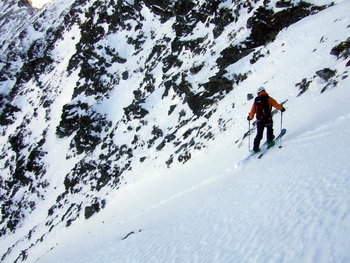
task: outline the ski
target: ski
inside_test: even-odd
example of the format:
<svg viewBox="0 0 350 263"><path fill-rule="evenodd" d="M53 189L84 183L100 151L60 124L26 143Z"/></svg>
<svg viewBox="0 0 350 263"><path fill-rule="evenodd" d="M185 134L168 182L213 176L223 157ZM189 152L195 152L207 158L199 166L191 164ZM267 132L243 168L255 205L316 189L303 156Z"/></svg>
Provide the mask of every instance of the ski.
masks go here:
<svg viewBox="0 0 350 263"><path fill-rule="evenodd" d="M268 147L270 146L265 147L265 144L267 145L267 142L261 147L262 150L259 156L258 155L258 159L261 159L266 152L271 148L274 146ZM286 129L282 129L279 135L273 140L275 143L286 133Z"/></svg>
<svg viewBox="0 0 350 263"><path fill-rule="evenodd" d="M261 152L256 153L252 150L250 150L249 153L249 155L247 156L237 164L238 166L247 162L250 158L255 157L257 157ZM267 141L265 142L261 145L260 149L266 149L267 147Z"/></svg>
<svg viewBox="0 0 350 263"><path fill-rule="evenodd" d="M262 157L270 147L268 147L267 142L266 140L261 146L260 149L261 151L257 153L254 153L251 149L250 152L249 150L250 154L236 164L236 167L243 165L249 161L247 160L249 160L254 157L255 158L262 158ZM286 133L286 129L282 129L281 133L276 137L274 139L275 143L279 139Z"/></svg>

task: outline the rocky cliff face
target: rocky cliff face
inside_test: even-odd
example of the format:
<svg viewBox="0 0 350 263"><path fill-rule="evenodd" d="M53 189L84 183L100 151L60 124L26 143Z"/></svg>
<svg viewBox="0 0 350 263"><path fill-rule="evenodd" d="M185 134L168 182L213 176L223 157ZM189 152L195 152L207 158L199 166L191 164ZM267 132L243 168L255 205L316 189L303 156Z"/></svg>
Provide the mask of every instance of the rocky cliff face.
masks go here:
<svg viewBox="0 0 350 263"><path fill-rule="evenodd" d="M1 134L0 161L1 212L0 231L1 238L14 237L13 246L1 249L3 261L15 253L17 261L24 260L32 247L58 226L69 226L80 217L87 219L106 205L108 194L127 182L126 172L143 163L162 159L163 165L170 168L175 163L185 163L217 136L216 127L222 132L227 125L234 125L235 120L215 114L218 103L251 75L250 71L230 72L227 67L249 56L251 65L268 55L262 48L272 42L280 31L306 17L321 11L329 6L316 6L304 1L212 0L163 0L116 0L76 1L56 0L40 10L33 9L26 0L6 0L0 3L0 33L1 37L0 78L0 130ZM349 59L349 40L345 40L331 51L340 59ZM331 85L337 84L329 80L337 73L328 69L318 72ZM301 92L307 90L309 79L297 84ZM232 112L236 105L232 102Z"/></svg>

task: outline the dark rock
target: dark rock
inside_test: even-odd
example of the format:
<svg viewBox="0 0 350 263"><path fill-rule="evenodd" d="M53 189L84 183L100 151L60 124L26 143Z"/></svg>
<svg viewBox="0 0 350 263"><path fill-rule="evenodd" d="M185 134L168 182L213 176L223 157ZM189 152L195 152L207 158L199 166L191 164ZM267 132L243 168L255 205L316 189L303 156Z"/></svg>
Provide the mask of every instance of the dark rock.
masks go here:
<svg viewBox="0 0 350 263"><path fill-rule="evenodd" d="M166 73L170 68L175 67L181 67L182 63L183 62L179 60L177 55L175 55L171 54L163 59L163 65L164 63L163 69L163 73Z"/></svg>
<svg viewBox="0 0 350 263"><path fill-rule="evenodd" d="M340 58L346 59L350 57L350 38L346 39L348 40L342 42L333 48L332 49L330 53L331 54Z"/></svg>
<svg viewBox="0 0 350 263"><path fill-rule="evenodd" d="M5 125L9 125L13 123L14 123L15 119L15 113L22 111L16 106L12 105L9 103L5 105L4 109L1 114L0 117L0 125L5 126Z"/></svg>
<svg viewBox="0 0 350 263"><path fill-rule="evenodd" d="M316 74L318 76L324 80L327 81L331 78L336 75L336 70L332 70L328 68L325 68L325 69L317 71Z"/></svg>
<svg viewBox="0 0 350 263"><path fill-rule="evenodd" d="M220 53L222 55L216 61L220 68L224 69L225 68L230 65L235 63L252 52L254 50L241 45L237 45L235 46L230 46L226 48Z"/></svg>
<svg viewBox="0 0 350 263"><path fill-rule="evenodd" d="M174 8L174 12L176 15L180 15L183 16L189 13L196 5L195 3L190 0L181 0L176 2Z"/></svg>
<svg viewBox="0 0 350 263"><path fill-rule="evenodd" d="M129 77L129 72L128 71L124 71L122 74L122 78L123 80L127 80Z"/></svg>
<svg viewBox="0 0 350 263"><path fill-rule="evenodd" d="M247 99L248 101L253 99L254 97L254 95L252 94L247 94Z"/></svg>
<svg viewBox="0 0 350 263"><path fill-rule="evenodd" d="M282 8L291 7L292 5L291 1L285 0L281 0L276 2L276 7L278 8Z"/></svg>
<svg viewBox="0 0 350 263"><path fill-rule="evenodd" d="M192 69L191 67L190 69L190 73L195 74L199 73L203 67L204 67L205 63L203 63L199 65L193 65Z"/></svg>
<svg viewBox="0 0 350 263"><path fill-rule="evenodd" d="M313 81L308 81L305 77L301 82L296 84L296 85L294 86L299 87L300 91L298 95L299 96L306 92L312 82Z"/></svg>
<svg viewBox="0 0 350 263"><path fill-rule="evenodd" d="M140 104L135 103L128 106L129 107L124 108L125 116L126 116L128 120L137 119L141 119L145 117L149 112L140 105Z"/></svg>
<svg viewBox="0 0 350 263"><path fill-rule="evenodd" d="M85 211L84 213L85 219L89 219L91 216L100 211L100 207L98 203L96 203L89 206L85 207Z"/></svg>

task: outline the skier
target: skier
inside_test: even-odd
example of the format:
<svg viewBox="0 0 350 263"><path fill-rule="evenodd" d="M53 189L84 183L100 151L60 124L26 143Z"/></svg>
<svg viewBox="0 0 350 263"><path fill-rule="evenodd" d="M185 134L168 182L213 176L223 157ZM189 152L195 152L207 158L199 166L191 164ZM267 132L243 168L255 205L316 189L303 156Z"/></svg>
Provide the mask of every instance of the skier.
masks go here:
<svg viewBox="0 0 350 263"><path fill-rule="evenodd" d="M272 147L275 144L273 140L274 139L273 128L273 123L271 111L273 107L283 112L285 111L285 108L276 102L273 98L269 96L264 87L260 87L257 91L257 96L255 99L250 112L247 118L249 121L253 119L255 114L257 119L257 134L254 140L253 151L254 153L258 153L260 150L259 148L261 139L262 139L265 126L267 130L267 139L268 147Z"/></svg>

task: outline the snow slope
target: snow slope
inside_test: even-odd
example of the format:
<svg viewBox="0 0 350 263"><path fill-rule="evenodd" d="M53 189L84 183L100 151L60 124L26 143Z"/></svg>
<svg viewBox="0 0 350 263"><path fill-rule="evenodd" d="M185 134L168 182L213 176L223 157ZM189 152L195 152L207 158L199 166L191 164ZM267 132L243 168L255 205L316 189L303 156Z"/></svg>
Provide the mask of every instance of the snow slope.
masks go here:
<svg viewBox="0 0 350 263"><path fill-rule="evenodd" d="M174 164L171 169L160 169L155 161L136 166L125 177L135 179L109 195L111 200L105 209L88 220L79 219L79 223L65 229L55 229L44 242L35 247L29 256L28 262L102 263L115 262L304 262L320 263L339 262L343 263L350 262L350 188L349 139L350 107L348 102L350 82L345 64L329 54L331 49L350 35L349 21L350 1L342 1L337 5L311 17L306 18L280 33L275 42L261 49L267 56L251 66L248 58L228 67L228 73L251 71L251 76L220 102L215 115L219 116L232 114L235 124L230 126L214 141L185 164ZM283 116L283 126L288 130L282 141L282 148L274 147L260 160L253 158L246 163L241 162L247 154L248 141L244 140L240 146L236 143L247 130L246 116L252 104L245 99L246 93L253 93L262 83L278 102L286 101L287 110ZM328 82L316 76L315 72L329 66L339 74ZM295 84L305 78L311 82L306 92L297 97L299 91ZM274 116L276 133L280 128L280 114ZM232 109L232 101L242 97L241 104ZM321 91L329 82L337 85L330 85L321 95Z"/></svg>
<svg viewBox="0 0 350 263"><path fill-rule="evenodd" d="M305 114L312 96L309 94L289 108L285 116L285 126L289 131L284 137L282 149L274 148L260 160L252 159L244 165L234 166L246 152L246 148L233 152L234 143L230 138L230 134L216 142L209 151L191 162L175 169L155 173L151 166L143 172L153 175L148 181L132 185L118 193L115 203L110 205L102 212L80 226L75 226L65 233L60 233L49 243L45 243L47 252L51 246L56 248L40 258L39 262L105 262L321 262L349 262L350 232L350 182L348 157L350 153L348 143L350 114L347 96L343 96L349 87L343 86L328 92L312 102L314 106L320 109L319 116ZM292 115L300 117L292 119Z"/></svg>

